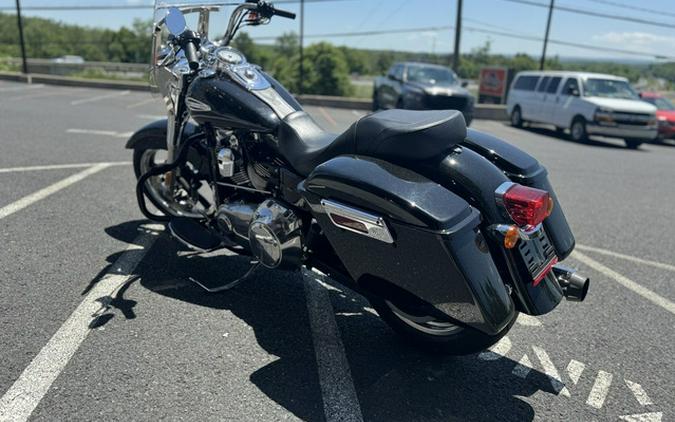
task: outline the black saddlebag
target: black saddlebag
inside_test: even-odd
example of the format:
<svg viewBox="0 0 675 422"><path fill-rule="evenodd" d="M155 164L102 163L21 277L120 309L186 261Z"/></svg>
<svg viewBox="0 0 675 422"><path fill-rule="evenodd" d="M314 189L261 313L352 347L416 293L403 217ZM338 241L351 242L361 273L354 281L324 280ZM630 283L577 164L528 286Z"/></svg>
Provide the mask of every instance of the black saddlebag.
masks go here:
<svg viewBox="0 0 675 422"><path fill-rule="evenodd" d="M414 172L377 159L357 156L338 156L318 166L300 186L300 191L311 207L312 212L352 279L366 291L372 291L371 286L391 286L391 291L403 291L424 301L454 320L490 334L499 333L514 317L515 307L489 252L485 239L479 228L481 216L478 210L447 189Z"/></svg>

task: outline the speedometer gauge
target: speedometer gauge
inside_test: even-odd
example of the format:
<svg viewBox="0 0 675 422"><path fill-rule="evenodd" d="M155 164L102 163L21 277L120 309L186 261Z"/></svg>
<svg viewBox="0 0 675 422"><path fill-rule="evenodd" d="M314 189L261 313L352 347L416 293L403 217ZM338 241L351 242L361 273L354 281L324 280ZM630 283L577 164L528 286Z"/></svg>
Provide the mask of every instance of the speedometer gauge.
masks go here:
<svg viewBox="0 0 675 422"><path fill-rule="evenodd" d="M234 65L239 64L245 61L244 56L236 50L229 48L219 48L215 53L217 58L221 61L227 64Z"/></svg>

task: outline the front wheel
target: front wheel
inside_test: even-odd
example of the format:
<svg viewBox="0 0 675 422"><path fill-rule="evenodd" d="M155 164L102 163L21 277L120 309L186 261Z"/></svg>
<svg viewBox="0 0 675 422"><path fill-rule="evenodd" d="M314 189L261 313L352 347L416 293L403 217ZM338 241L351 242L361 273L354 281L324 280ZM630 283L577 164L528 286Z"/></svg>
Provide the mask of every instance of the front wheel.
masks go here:
<svg viewBox="0 0 675 422"><path fill-rule="evenodd" d="M145 193L161 214L155 214L155 221L169 221L166 210L169 210L172 215L192 215L197 207L198 200L194 192L195 188L192 181L182 177L176 178L173 188L167 179L169 173L151 177L145 182ZM141 140L134 146L133 155L133 162L134 170L137 180L152 168L166 163L168 155L165 138L160 136L150 136Z"/></svg>
<svg viewBox="0 0 675 422"><path fill-rule="evenodd" d="M586 122L582 117L578 117L574 119L570 128L570 137L573 141L578 142L583 142L587 141L588 137L586 126Z"/></svg>
<svg viewBox="0 0 675 422"><path fill-rule="evenodd" d="M378 298L369 298L371 304L383 320L399 335L405 340L420 348L429 352L450 355L466 355L480 352L488 348L500 340L510 329L517 318L518 313L515 313L513 320L509 322L506 328L496 335L489 335L472 328L457 325L451 322L410 310L404 310L390 301Z"/></svg>
<svg viewBox="0 0 675 422"><path fill-rule="evenodd" d="M377 90L376 89L373 93L372 104L372 111L376 112L376 111L380 110L379 95Z"/></svg>

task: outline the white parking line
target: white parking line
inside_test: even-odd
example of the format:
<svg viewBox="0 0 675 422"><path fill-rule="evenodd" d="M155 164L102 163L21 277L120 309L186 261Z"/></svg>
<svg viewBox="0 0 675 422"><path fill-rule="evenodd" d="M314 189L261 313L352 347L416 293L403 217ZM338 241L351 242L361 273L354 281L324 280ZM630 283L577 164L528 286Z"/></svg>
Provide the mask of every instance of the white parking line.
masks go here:
<svg viewBox="0 0 675 422"><path fill-rule="evenodd" d="M151 98L126 106L127 109L131 109L143 106L144 105L157 101L159 101L158 100L154 98Z"/></svg>
<svg viewBox="0 0 675 422"><path fill-rule="evenodd" d="M33 166L19 167L7 168L0 168L0 173L25 172L32 171L55 170L80 168L91 167L104 164L110 166L120 166L131 165L131 162L99 162L97 163L86 163L64 164L49 165Z"/></svg>
<svg viewBox="0 0 675 422"><path fill-rule="evenodd" d="M612 374L604 371L600 370L597 375L593 386L591 390L587 399L586 404L599 410L603 405L609 390L613 378Z"/></svg>
<svg viewBox="0 0 675 422"><path fill-rule="evenodd" d="M61 91L52 91L50 92L45 92L32 94L24 95L13 97L11 97L11 101L17 101L29 99L40 98L58 95L64 93Z"/></svg>
<svg viewBox="0 0 675 422"><path fill-rule="evenodd" d="M88 327L93 315L101 307L97 299L111 294L129 280L136 266L142 259L155 240L155 236L145 233L138 237L111 267L110 271L97 282L84 299L65 322L52 337L9 389L0 399L0 421L26 421L87 336L90 330Z"/></svg>
<svg viewBox="0 0 675 422"><path fill-rule="evenodd" d="M107 94L94 97L77 100L71 102L71 105L79 105L98 101L111 98L128 95L131 91L125 90L126 91L115 92Z"/></svg>
<svg viewBox="0 0 675 422"><path fill-rule="evenodd" d="M568 365L566 371L569 377L576 386L585 368L585 364L576 360L572 359Z"/></svg>
<svg viewBox="0 0 675 422"><path fill-rule="evenodd" d="M638 402L643 406L651 405L653 402L646 393L640 384L624 379L627 386L631 391Z"/></svg>
<svg viewBox="0 0 675 422"><path fill-rule="evenodd" d="M525 379L532 369L533 369L532 364L526 353L514 368L512 371L512 374L521 378Z"/></svg>
<svg viewBox="0 0 675 422"><path fill-rule="evenodd" d="M24 197L10 204L0 208L0 220L22 209L27 207L40 200L67 187L84 179L109 167L109 164L97 164L51 185L38 191Z"/></svg>
<svg viewBox="0 0 675 422"><path fill-rule="evenodd" d="M542 326L542 323L536 317L522 313L520 313L517 319L517 323L520 325L527 326Z"/></svg>
<svg viewBox="0 0 675 422"><path fill-rule="evenodd" d="M75 134L84 134L102 136L109 136L117 138L128 138L133 135L133 132L122 132L102 130L84 129L70 128L72 129L67 129L66 133Z"/></svg>
<svg viewBox="0 0 675 422"><path fill-rule="evenodd" d="M491 361L499 359L507 354L510 350L512 346L511 340L505 335L501 340L492 346L486 351L483 352L478 355L478 359L486 361Z"/></svg>
<svg viewBox="0 0 675 422"><path fill-rule="evenodd" d="M362 422L363 418L351 375L349 364L346 357L328 291L315 281L318 276L308 271L303 271L303 276L306 295L308 312L317 364L320 387L322 395L325 418L327 422L343 421L348 422Z"/></svg>
<svg viewBox="0 0 675 422"><path fill-rule="evenodd" d="M570 393L562 381L558 371L552 361L548 354L545 350L533 345L532 348L533 349L550 381L553 388L556 393L570 398Z"/></svg>
<svg viewBox="0 0 675 422"><path fill-rule="evenodd" d="M655 267L656 268L662 269L675 272L675 265L672 265L654 261L644 259L629 255L623 254L600 248L577 244L575 248L582 250L582 251L593 252L600 254L630 261L637 263Z"/></svg>
<svg viewBox="0 0 675 422"><path fill-rule="evenodd" d="M625 287L657 305L670 312L675 314L675 303L642 286L634 281L624 276L582 253L575 250L572 254L573 258L585 264L620 284Z"/></svg>
<svg viewBox="0 0 675 422"><path fill-rule="evenodd" d="M663 414L662 412L653 412L649 413L619 416L620 419L625 421L632 422L661 422Z"/></svg>

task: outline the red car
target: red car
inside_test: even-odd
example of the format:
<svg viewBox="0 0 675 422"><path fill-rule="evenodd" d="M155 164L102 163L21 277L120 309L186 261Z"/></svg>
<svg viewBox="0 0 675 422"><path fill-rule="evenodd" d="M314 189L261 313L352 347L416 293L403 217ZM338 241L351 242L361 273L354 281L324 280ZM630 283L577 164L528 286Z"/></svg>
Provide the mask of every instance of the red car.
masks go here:
<svg viewBox="0 0 675 422"><path fill-rule="evenodd" d="M658 133L659 139L675 138L675 107L670 100L657 93L649 92L642 92L640 95L643 100L657 106Z"/></svg>

